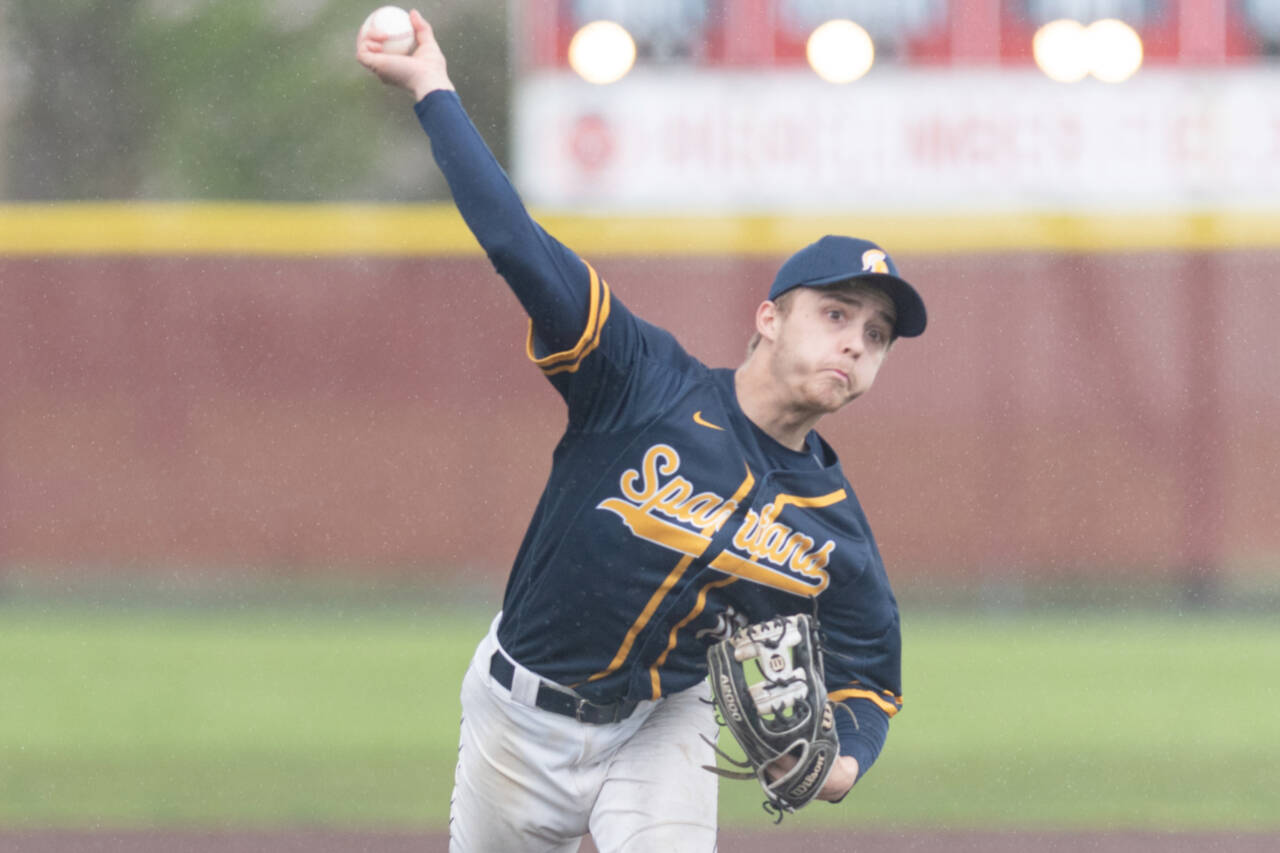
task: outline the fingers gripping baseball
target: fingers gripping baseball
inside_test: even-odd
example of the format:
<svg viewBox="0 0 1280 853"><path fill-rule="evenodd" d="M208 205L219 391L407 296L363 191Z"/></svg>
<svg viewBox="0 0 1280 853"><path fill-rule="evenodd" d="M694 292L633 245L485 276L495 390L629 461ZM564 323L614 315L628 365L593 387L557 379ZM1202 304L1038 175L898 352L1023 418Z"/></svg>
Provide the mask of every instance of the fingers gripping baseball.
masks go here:
<svg viewBox="0 0 1280 853"><path fill-rule="evenodd" d="M433 91L454 88L448 77L446 60L429 24L416 9L409 12L417 46L408 56L387 52L384 45L389 35L371 27L361 28L356 40L356 60L387 84L407 89L417 101Z"/></svg>

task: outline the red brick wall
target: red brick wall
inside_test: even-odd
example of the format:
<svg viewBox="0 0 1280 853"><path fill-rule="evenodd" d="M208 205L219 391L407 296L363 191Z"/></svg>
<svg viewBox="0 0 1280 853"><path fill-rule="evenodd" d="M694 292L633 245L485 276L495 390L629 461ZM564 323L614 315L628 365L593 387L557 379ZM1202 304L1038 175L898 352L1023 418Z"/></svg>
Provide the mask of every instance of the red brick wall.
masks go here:
<svg viewBox="0 0 1280 853"><path fill-rule="evenodd" d="M540 488L563 417L558 398L523 358L524 323L516 303L482 258L365 259L0 257L0 566L80 571L262 569L504 573ZM963 574L1169 572L1195 562L1254 564L1280 554L1280 289L1280 251L1220 253L999 254L898 257L929 303L932 323L925 337L898 343L872 392L822 427L842 456L897 577L929 581ZM673 330L691 351L718 366L738 363L754 312L780 258L592 258L621 300L646 317Z"/></svg>

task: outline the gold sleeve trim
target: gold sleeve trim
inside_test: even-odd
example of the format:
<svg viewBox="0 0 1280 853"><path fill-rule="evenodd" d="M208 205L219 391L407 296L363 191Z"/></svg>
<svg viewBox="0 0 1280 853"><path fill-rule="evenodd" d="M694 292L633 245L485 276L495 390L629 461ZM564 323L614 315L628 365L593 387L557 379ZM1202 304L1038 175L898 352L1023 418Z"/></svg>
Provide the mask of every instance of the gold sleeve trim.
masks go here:
<svg viewBox="0 0 1280 853"><path fill-rule="evenodd" d="M611 298L609 288L590 264L586 264L590 275L589 292L589 311L587 321L581 337L573 348L538 358L535 352L535 339L533 323L530 319L526 345L526 356L548 376L564 372L575 372L583 361L599 344L601 332L610 312Z"/></svg>
<svg viewBox="0 0 1280 853"><path fill-rule="evenodd" d="M895 716L901 708L901 697L896 697L887 691L881 693L861 688L846 688L829 693L828 698L835 703L850 698L864 698L871 701L883 710L891 717Z"/></svg>

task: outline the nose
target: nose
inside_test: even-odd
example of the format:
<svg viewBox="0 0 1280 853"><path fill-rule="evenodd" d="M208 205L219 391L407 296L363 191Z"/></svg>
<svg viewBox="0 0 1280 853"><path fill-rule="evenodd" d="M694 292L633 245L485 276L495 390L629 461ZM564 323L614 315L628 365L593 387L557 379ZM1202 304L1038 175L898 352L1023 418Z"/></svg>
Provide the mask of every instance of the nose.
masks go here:
<svg viewBox="0 0 1280 853"><path fill-rule="evenodd" d="M842 351L855 358L861 355L865 350L865 330L862 324L854 324L854 327L847 332L842 343Z"/></svg>

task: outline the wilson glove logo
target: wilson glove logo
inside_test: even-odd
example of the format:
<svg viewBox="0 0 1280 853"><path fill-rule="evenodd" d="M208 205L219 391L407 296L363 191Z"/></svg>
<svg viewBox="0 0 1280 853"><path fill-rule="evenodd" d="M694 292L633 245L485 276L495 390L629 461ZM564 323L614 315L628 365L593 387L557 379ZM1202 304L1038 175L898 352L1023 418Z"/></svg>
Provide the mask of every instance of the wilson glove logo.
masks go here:
<svg viewBox="0 0 1280 853"><path fill-rule="evenodd" d="M825 753L818 756L812 769L795 787L791 792L792 796L797 797L803 797L810 791L819 780L825 781L825 773L827 761Z"/></svg>
<svg viewBox="0 0 1280 853"><path fill-rule="evenodd" d="M635 536L695 558L705 553L714 535L739 510L739 502L710 491L697 491L692 482L678 474L681 462L678 452L667 444L657 444L647 450L640 468L625 470L618 481L622 496L607 498L596 507L617 514ZM819 546L814 539L777 520L786 506L820 508L846 499L846 493L841 490L815 498L780 494L758 512L749 509L731 540L732 547L723 549L707 562L710 568L805 597L818 595L830 583L826 569L836 544L831 540Z"/></svg>

